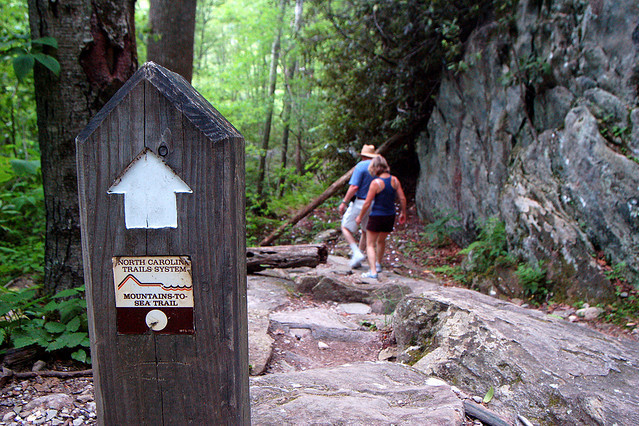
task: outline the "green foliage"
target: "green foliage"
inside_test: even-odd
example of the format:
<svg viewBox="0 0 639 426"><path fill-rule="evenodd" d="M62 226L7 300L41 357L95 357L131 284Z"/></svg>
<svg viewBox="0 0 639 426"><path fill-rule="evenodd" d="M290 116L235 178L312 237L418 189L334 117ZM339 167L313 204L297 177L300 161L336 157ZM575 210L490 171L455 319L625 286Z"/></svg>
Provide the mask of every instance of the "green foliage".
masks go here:
<svg viewBox="0 0 639 426"><path fill-rule="evenodd" d="M464 249L459 253L469 255L471 268L470 271L475 274L483 274L490 273L496 265L502 265L507 266L517 262L508 252L507 247L507 234L505 228L505 224L497 218L493 217L488 219L481 227L477 240Z"/></svg>
<svg viewBox="0 0 639 426"><path fill-rule="evenodd" d="M615 285L617 299L609 305L604 307L605 313L603 317L606 321L631 329L635 329L639 322L639 299L638 294L639 286L639 282L632 284L628 281L629 273L627 265L624 261L613 265L606 273L607 278Z"/></svg>
<svg viewBox="0 0 639 426"><path fill-rule="evenodd" d="M322 93L331 103L331 108L325 112L327 125L322 131L322 137L333 148L329 151L338 156L345 142L357 149L364 143L378 144L399 131L406 130L412 125L428 116L433 105L432 96L436 89L443 69L462 70L472 65L460 62L464 49L464 42L479 21L499 10L506 4L511 7L517 2L512 0L449 1L441 0L385 0L379 1L355 0L340 2L317 1L312 2L314 19L304 30L302 36L306 50L324 66L316 70L316 77L321 85ZM512 15L512 8L506 14Z"/></svg>
<svg viewBox="0 0 639 426"><path fill-rule="evenodd" d="M434 268L433 271L437 274L441 274L447 277L450 277L453 281L458 282L463 284L467 284L469 283L467 274L458 266L446 265Z"/></svg>
<svg viewBox="0 0 639 426"><path fill-rule="evenodd" d="M457 222L462 218L453 212L441 212L435 215L439 218L434 221L425 225L421 237L430 243L434 248L441 248L451 243L451 235L455 232L459 232L462 228L458 225L451 225L450 222Z"/></svg>
<svg viewBox="0 0 639 426"><path fill-rule="evenodd" d="M84 298L84 287L64 290L51 297L47 296L38 297L38 288L31 288L23 290L15 291L0 287L0 348L4 349L13 347L17 348L34 345L40 346L48 352L64 351L71 352L71 357L76 360L90 365L91 361L87 355L87 351L90 345L87 322L86 305Z"/></svg>
<svg viewBox="0 0 639 426"><path fill-rule="evenodd" d="M617 291L617 300L608 306L606 307L604 316L602 317L607 321L630 329L634 329L637 327L639 319L639 298L636 291L624 294L624 297L621 296L622 292Z"/></svg>
<svg viewBox="0 0 639 426"><path fill-rule="evenodd" d="M247 233L247 246L256 245L269 231L281 226L283 218L294 216L295 212L306 205L325 190L325 185L315 180L310 174L300 176L292 174L287 182L287 188L282 197L273 197L268 199L268 203L263 203L264 199L259 200L254 192L247 189L247 215L246 219ZM340 227L337 222L330 221L312 214L304 220L311 226L307 229L296 227L287 229L279 240L281 244L292 243L311 242L315 235L322 230ZM251 206L261 206L261 210L251 212Z"/></svg>
<svg viewBox="0 0 639 426"><path fill-rule="evenodd" d="M11 160L0 155L0 278L5 282L24 275L29 275L37 279L42 274L44 231L45 226L44 211L44 198L39 167L39 161Z"/></svg>
<svg viewBox="0 0 639 426"><path fill-rule="evenodd" d="M627 262L621 262L619 263L613 264L610 270L606 271L605 274L606 276L611 282L624 281L626 280L628 273Z"/></svg>
<svg viewBox="0 0 639 426"><path fill-rule="evenodd" d="M501 80L502 84L507 86L513 84L522 84L529 87L536 87L543 83L545 79L551 75L552 68L545 58L537 56L533 53L528 55L523 55L517 58L517 63L513 71L510 71L501 76Z"/></svg>
<svg viewBox="0 0 639 426"><path fill-rule="evenodd" d="M639 162L632 154L632 150L628 149L631 142L631 129L628 125L624 126L619 125L615 120L613 115L609 114L598 120L599 127L599 131L603 138L607 140L611 147L632 161Z"/></svg>
<svg viewBox="0 0 639 426"><path fill-rule="evenodd" d="M26 2L22 1L7 0L3 2L2 11L3 24L0 28L0 156L10 156L14 158L29 159L36 147L36 111L32 80L32 75L29 71L36 62L56 68L47 54L55 50L51 45L56 41L46 38L30 42L28 23L28 12Z"/></svg>
<svg viewBox="0 0 639 426"><path fill-rule="evenodd" d="M523 263L518 266L516 273L520 283L522 286L526 295L528 296L534 301L538 303L544 301L550 292L550 283L546 278L546 271L542 263L536 263L532 265Z"/></svg>

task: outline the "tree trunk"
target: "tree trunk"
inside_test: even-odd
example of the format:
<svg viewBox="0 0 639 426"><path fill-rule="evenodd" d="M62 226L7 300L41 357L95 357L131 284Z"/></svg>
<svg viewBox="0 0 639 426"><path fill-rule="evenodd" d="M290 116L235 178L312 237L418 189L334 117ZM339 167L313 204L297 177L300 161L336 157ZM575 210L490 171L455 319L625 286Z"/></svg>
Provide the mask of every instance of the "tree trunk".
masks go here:
<svg viewBox="0 0 639 426"><path fill-rule="evenodd" d="M271 64L269 76L269 82L267 108L261 147L260 160L258 174L257 186L256 190L258 197L262 196L265 178L266 160L268 150L270 135L274 105L274 97L277 79L277 68L279 60L283 22L287 0L281 0L280 5L280 13L278 17L278 23L277 34L272 44L271 59Z"/></svg>
<svg viewBox="0 0 639 426"><path fill-rule="evenodd" d="M191 82L193 71L193 60L196 5L196 0L151 0L149 13L150 31L147 50L147 60L155 62L183 76L187 81Z"/></svg>
<svg viewBox="0 0 639 426"><path fill-rule="evenodd" d="M56 57L62 67L59 78L38 64L34 69L35 90L46 214L45 271L45 291L52 292L82 285L83 281L75 150L75 138L93 116L136 70L137 62L134 27L134 0L70 0L63 2L44 0L28 0L32 39L49 36L57 38L59 50L46 52Z"/></svg>
<svg viewBox="0 0 639 426"><path fill-rule="evenodd" d="M284 102L283 121L284 125L281 142L281 167L282 171L280 175L279 184L279 196L281 197L284 192L284 185L285 181L284 170L287 166L288 143L289 139L292 104L292 96L290 83L295 73L295 69L297 66L297 61L294 60L290 66L286 71L285 75L286 83L285 82L286 90Z"/></svg>
<svg viewBox="0 0 639 426"><path fill-rule="evenodd" d="M271 268L291 268L305 266L314 267L321 263L326 263L328 252L327 246L323 245L297 245L265 247L251 247L247 248L247 272L252 273Z"/></svg>
<svg viewBox="0 0 639 426"><path fill-rule="evenodd" d="M285 82L286 90L285 95L283 117L284 127L282 137L282 145L281 166L283 170L287 167L287 160L291 120L291 116L293 101L293 90L291 84L296 72L298 65L297 57L294 56L289 67L286 71L285 76ZM301 22L303 6L303 0L296 0L295 11L295 16L293 32L294 34L293 38L295 43L297 43L297 37L301 27ZM279 184L280 197L284 194L285 173L281 173Z"/></svg>

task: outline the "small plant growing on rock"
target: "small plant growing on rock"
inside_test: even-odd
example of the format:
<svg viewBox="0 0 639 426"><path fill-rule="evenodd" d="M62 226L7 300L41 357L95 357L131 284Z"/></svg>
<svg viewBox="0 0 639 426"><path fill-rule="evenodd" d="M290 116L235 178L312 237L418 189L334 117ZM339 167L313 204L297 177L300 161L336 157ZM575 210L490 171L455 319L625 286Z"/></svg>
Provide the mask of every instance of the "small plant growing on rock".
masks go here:
<svg viewBox="0 0 639 426"><path fill-rule="evenodd" d="M424 231L421 235L421 237L430 243L434 248L441 248L451 243L451 235L456 232L462 229L459 226L453 225L449 222L457 222L461 219L455 212L442 212L436 215L439 217L434 221L424 226Z"/></svg>
<svg viewBox="0 0 639 426"><path fill-rule="evenodd" d="M517 269L516 274L524 290L526 295L530 297L534 303L541 303L549 296L551 283L546 279L546 271L543 266L543 262L537 262L533 264L520 264Z"/></svg>
<svg viewBox="0 0 639 426"><path fill-rule="evenodd" d="M629 329L635 329L639 323L639 297L638 292L639 282L631 284L628 279L628 275L627 266L625 262L615 264L606 271L606 276L616 288L616 293L617 299L612 303L603 307L605 311L603 318L605 320Z"/></svg>
<svg viewBox="0 0 639 426"><path fill-rule="evenodd" d="M507 236L504 223L497 218L493 217L488 219L484 225L482 225L477 240L461 251L460 254L466 254L470 258L466 268L469 273L482 274L490 273L496 265L511 265L517 262L508 252L507 247Z"/></svg>

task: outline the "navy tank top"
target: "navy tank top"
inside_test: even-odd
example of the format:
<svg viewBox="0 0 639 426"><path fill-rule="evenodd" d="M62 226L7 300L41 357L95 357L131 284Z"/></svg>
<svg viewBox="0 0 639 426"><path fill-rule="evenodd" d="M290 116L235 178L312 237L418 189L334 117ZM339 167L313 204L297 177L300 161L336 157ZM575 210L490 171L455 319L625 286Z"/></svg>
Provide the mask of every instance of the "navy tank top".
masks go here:
<svg viewBox="0 0 639 426"><path fill-rule="evenodd" d="M383 190L376 194L370 215L371 216L389 216L395 214L395 206L396 190L392 187L391 182L392 176L387 178L379 178L384 182L385 186Z"/></svg>

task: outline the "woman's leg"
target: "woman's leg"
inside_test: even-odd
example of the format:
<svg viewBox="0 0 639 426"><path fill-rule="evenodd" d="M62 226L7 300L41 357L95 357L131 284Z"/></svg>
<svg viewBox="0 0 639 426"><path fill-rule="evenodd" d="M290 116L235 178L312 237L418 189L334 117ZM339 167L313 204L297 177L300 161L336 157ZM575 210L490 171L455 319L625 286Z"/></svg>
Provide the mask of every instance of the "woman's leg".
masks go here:
<svg viewBox="0 0 639 426"><path fill-rule="evenodd" d="M383 257L385 249L386 241L386 239L389 234L389 232L381 232L377 234L376 249L376 262L380 264L381 264Z"/></svg>
<svg viewBox="0 0 639 426"><path fill-rule="evenodd" d="M373 231L367 230L366 243L367 261L368 259L369 266L371 273L375 274L376 245L377 237L379 233Z"/></svg>

